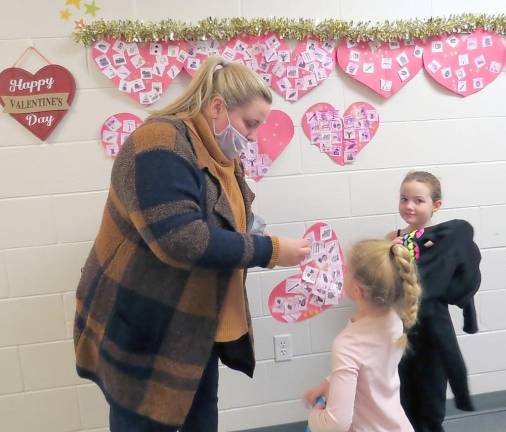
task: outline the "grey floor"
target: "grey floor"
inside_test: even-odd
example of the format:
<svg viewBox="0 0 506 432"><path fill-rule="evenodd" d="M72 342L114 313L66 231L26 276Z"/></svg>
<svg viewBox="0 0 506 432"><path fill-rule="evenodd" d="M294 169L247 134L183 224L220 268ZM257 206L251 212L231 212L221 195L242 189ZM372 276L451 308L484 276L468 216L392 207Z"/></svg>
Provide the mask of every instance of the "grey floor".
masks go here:
<svg viewBox="0 0 506 432"><path fill-rule="evenodd" d="M497 392L489 393L478 395L473 397L473 401L476 411L467 413L456 409L452 400L448 400L446 410L447 416L444 424L445 432L506 432L506 391L501 391ZM289 424L256 429L245 430L241 432L304 432L306 427L306 423L293 423Z"/></svg>
<svg viewBox="0 0 506 432"><path fill-rule="evenodd" d="M446 432L506 432L506 410L494 412L484 413L446 420L444 425Z"/></svg>
<svg viewBox="0 0 506 432"><path fill-rule="evenodd" d="M506 432L506 410L492 412L480 413L456 417L451 417L446 420L444 424L445 432ZM242 432L304 432L305 424L301 423L295 423L288 425L283 425L266 428L248 430Z"/></svg>

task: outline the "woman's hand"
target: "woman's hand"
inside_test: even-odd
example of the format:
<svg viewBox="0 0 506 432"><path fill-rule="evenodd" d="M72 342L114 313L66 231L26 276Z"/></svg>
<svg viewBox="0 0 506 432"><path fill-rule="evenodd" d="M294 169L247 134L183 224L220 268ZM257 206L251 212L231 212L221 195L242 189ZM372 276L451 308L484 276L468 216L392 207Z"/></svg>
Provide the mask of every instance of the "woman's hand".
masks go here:
<svg viewBox="0 0 506 432"><path fill-rule="evenodd" d="M279 266L292 266L297 265L310 253L310 249L309 242L304 239L296 239L284 237L278 237L279 241L279 245L280 251L278 263Z"/></svg>
<svg viewBox="0 0 506 432"><path fill-rule="evenodd" d="M304 399L307 406L312 408L314 404L316 399L320 396L324 396L328 400L329 387L329 383L325 378L320 384L314 387L307 391L304 395Z"/></svg>

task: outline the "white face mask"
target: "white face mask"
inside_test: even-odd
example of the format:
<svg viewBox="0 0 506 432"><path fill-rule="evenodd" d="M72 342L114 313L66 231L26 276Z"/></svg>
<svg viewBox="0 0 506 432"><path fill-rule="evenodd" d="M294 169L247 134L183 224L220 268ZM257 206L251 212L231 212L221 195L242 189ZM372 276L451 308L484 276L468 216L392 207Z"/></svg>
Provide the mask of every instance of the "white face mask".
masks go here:
<svg viewBox="0 0 506 432"><path fill-rule="evenodd" d="M228 124L224 129L224 130L219 133L216 132L215 123L213 119L213 131L217 141L224 154L230 159L234 159L240 154L242 150L246 149L249 140L244 136L235 128L232 125L229 118L227 112Z"/></svg>

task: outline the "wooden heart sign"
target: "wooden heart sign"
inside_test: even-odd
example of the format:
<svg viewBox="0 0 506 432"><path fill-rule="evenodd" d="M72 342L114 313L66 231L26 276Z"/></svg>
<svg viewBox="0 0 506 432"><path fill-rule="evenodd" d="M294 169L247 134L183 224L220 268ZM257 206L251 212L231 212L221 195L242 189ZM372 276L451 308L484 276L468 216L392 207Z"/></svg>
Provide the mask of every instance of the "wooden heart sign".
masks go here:
<svg viewBox="0 0 506 432"><path fill-rule="evenodd" d="M20 68L14 67L3 70L0 74L0 102L4 108L4 112L8 113L17 121L32 133L42 140L46 140L66 114L73 101L75 93L75 81L71 73L64 67L52 64L42 68L34 74Z"/></svg>
<svg viewBox="0 0 506 432"><path fill-rule="evenodd" d="M269 297L268 306L272 316L280 322L300 322L312 317L333 306L338 304L344 295L343 286L346 269L341 248L336 234L328 224L320 222L310 227L303 236L311 243L311 252L300 266L302 273L291 276L279 283L272 291Z"/></svg>

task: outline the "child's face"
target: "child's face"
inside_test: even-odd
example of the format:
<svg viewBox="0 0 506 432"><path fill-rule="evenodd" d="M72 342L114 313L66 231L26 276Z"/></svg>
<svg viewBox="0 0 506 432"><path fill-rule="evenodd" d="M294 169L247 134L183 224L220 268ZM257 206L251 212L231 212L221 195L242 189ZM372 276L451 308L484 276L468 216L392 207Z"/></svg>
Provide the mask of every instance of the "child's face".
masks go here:
<svg viewBox="0 0 506 432"><path fill-rule="evenodd" d="M399 204L399 213L405 222L414 228L421 228L426 226L430 221L433 213L441 207L441 200L433 201L431 197L431 190L427 184L416 181L408 181L401 185Z"/></svg>

